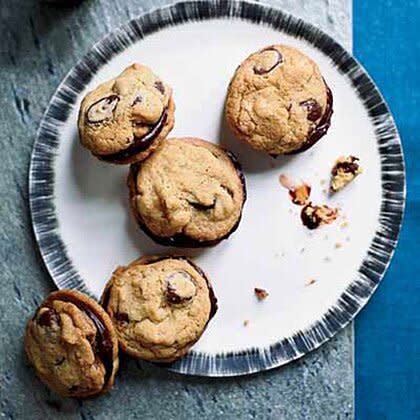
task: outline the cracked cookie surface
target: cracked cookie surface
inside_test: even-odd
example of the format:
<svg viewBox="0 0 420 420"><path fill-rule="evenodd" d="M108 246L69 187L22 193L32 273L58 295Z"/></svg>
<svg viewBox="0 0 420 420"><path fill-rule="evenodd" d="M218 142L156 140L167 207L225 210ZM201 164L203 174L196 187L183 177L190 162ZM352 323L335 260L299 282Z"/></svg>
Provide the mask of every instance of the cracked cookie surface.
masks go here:
<svg viewBox="0 0 420 420"><path fill-rule="evenodd" d="M157 362L171 362L183 356L200 337L218 307L211 287L204 273L190 261L183 257L143 257L124 267L119 267L113 274L105 289L102 299L102 304L110 316L116 330L121 348L134 357Z"/></svg>
<svg viewBox="0 0 420 420"><path fill-rule="evenodd" d="M273 45L262 49L252 54L238 67L229 85L225 108L226 117L232 131L236 137L248 143L257 150L261 150L273 155L295 153L308 149L322 137L329 128L332 111L332 94L325 82L316 63L296 49L282 45Z"/></svg>
<svg viewBox="0 0 420 420"><path fill-rule="evenodd" d="M97 157L107 162L124 164L140 161L144 159L157 148L161 141L168 135L174 124L174 103L172 97L172 89L157 76L146 66L139 64L133 64L125 69L119 76L100 85L86 95L80 106L78 126L81 143Z"/></svg>
<svg viewBox="0 0 420 420"><path fill-rule="evenodd" d="M28 322L25 335L25 351L38 376L50 388L62 396L82 398L89 397L100 393L112 386L115 374L118 368L118 342L113 326L109 317L99 304L92 299L80 292L65 289L51 293L38 309L33 318Z"/></svg>
<svg viewBox="0 0 420 420"><path fill-rule="evenodd" d="M185 246L200 246L211 245L226 237L236 229L240 220L243 205L246 197L245 182L241 171L233 155L217 146L206 141L194 138L166 139L155 153L140 165L132 165L128 181L130 192L131 207L141 227L158 242L170 245Z"/></svg>

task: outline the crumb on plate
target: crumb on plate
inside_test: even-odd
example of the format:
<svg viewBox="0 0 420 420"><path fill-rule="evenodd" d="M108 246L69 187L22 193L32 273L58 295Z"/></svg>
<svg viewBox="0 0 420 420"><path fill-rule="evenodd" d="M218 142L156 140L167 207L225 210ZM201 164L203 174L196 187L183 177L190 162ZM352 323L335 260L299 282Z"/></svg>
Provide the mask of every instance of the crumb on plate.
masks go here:
<svg viewBox="0 0 420 420"><path fill-rule="evenodd" d="M331 175L330 192L334 193L342 189L352 181L360 174L362 173L362 169L359 163L359 158L349 155L351 156L342 156L337 159L331 171Z"/></svg>
<svg viewBox="0 0 420 420"><path fill-rule="evenodd" d="M301 214L301 218L302 222L307 228L312 230L324 225L332 223L337 218L338 214L338 208L332 208L326 205L314 205L310 202L302 209Z"/></svg>
<svg viewBox="0 0 420 420"><path fill-rule="evenodd" d="M315 283L316 281L315 279L311 278L309 280L308 278L305 282L305 286L309 286Z"/></svg>
<svg viewBox="0 0 420 420"><path fill-rule="evenodd" d="M254 288L254 292L259 301L266 299L269 294L265 289L259 288Z"/></svg>

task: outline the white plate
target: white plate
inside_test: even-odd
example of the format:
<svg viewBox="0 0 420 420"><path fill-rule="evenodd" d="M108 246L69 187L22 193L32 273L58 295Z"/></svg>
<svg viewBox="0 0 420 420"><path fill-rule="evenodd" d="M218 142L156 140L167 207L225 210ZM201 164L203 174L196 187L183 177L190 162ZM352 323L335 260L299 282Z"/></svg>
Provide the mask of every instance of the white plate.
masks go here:
<svg viewBox="0 0 420 420"><path fill-rule="evenodd" d="M30 199L35 232L46 264L57 286L77 288L98 297L114 269L142 255L169 254L175 250L154 243L140 231L128 210L126 180L128 168L101 163L80 146L77 131L78 107L83 96L101 82L114 77L134 61L145 63L173 87L176 106L175 127L170 136L194 136L220 143L234 152L242 164L247 181L248 197L239 229L228 239L213 248L185 251L209 274L219 301L219 309L202 338L185 358L170 367L182 373L217 376L244 374L281 365L319 346L349 322L366 302L382 277L392 255L399 232L405 197L404 168L400 141L391 116L378 91L363 69L340 45L315 27L270 8L255 4L224 2L184 3L158 10L136 19L98 43L84 59L74 67L57 90L43 119L33 153L30 174ZM237 65L253 51L273 43L284 43L298 48L317 62L334 95L334 112L329 133L307 152L292 157L273 159L251 149L233 138L225 128L223 109L227 85ZM295 180L304 179L312 185L312 201L338 205L348 221L348 227L340 227L340 221L312 232L303 227L299 217L300 208L292 204L278 180L280 173L287 173ZM322 191L321 180L329 180L329 172L336 158L347 154L358 155L365 172L354 182L332 198ZM266 289L270 296L260 303L253 294L255 286ZM307 286L308 279L316 282Z"/></svg>

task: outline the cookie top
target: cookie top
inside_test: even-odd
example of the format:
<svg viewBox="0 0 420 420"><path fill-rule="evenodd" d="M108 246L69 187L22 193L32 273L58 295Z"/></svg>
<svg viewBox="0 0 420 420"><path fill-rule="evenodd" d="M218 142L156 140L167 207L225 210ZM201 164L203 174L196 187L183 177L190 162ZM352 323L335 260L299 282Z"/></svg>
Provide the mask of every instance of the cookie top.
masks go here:
<svg viewBox="0 0 420 420"><path fill-rule="evenodd" d="M141 227L158 242L169 245L182 246L204 246L216 243L234 231L238 225L246 196L244 179L238 163L232 154L211 143L195 138L166 139L156 152L140 165L132 165L129 177L130 199L132 208Z"/></svg>
<svg viewBox="0 0 420 420"><path fill-rule="evenodd" d="M116 330L121 348L132 356L155 362L171 362L183 356L200 337L218 307L210 285L204 273L195 265L184 257L142 257L126 267L119 267L113 274L105 289L102 299L102 304L109 314Z"/></svg>
<svg viewBox="0 0 420 420"><path fill-rule="evenodd" d="M71 397L84 398L98 394L112 386L115 374L118 368L118 341L111 320L105 311L92 299L80 292L64 289L59 291L51 293L40 306L32 319L28 322L25 335L25 351L38 376L50 388L64 397Z"/></svg>
<svg viewBox="0 0 420 420"><path fill-rule="evenodd" d="M147 157L158 145L173 127L174 119L174 107L171 88L154 74L148 67L140 64L133 64L127 68L116 78L101 84L97 88L86 95L81 104L78 124L81 143L95 155L103 160L115 163L125 163L138 161Z"/></svg>
<svg viewBox="0 0 420 420"><path fill-rule="evenodd" d="M247 142L255 149L265 151L272 155L286 154L299 152L309 148L324 135L329 127L332 111L332 95L321 74L317 64L308 57L296 49L282 45L273 45L262 49L250 55L237 69L229 85L225 109L227 119L232 130L236 137Z"/></svg>

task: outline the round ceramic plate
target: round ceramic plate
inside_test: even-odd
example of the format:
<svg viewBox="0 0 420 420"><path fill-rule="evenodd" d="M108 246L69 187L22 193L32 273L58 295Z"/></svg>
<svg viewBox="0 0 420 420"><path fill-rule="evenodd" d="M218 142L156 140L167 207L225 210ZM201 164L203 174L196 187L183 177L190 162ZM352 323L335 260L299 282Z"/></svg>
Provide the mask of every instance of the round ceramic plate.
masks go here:
<svg viewBox="0 0 420 420"><path fill-rule="evenodd" d="M104 164L80 147L77 130L78 107L83 96L101 82L114 77L133 62L145 63L173 87L176 106L176 121L171 136L196 136L221 144L234 152L243 166L248 188L248 197L239 229L227 240L212 248L184 251L209 274L219 301L219 310L203 336L186 357L170 366L175 371L194 375L224 376L246 374L282 365L318 347L350 322L371 296L388 266L397 241L404 206L405 182L401 144L392 118L379 92L363 68L335 41L315 27L272 8L244 2L222 1L183 3L154 11L130 22L101 41L71 70L54 95L41 124L33 152L30 173L30 198L34 229L46 265L58 287L77 288L98 298L114 269L142 255L167 254L181 251L157 245L140 231L128 209L126 179L129 167ZM284 43L298 48L317 62L334 96L334 112L329 133L309 151L291 157L274 159L253 150L233 138L225 126L223 111L227 85L237 65L253 51L274 43ZM316 203L340 207L341 219L311 232L303 226L299 216L300 208L292 204L278 180L280 174L287 174L294 180L304 180L312 185L311 199ZM364 171L353 183L332 197L326 193L331 167L338 156L350 154L359 157ZM253 293L256 287L265 289L270 295L260 302Z"/></svg>

